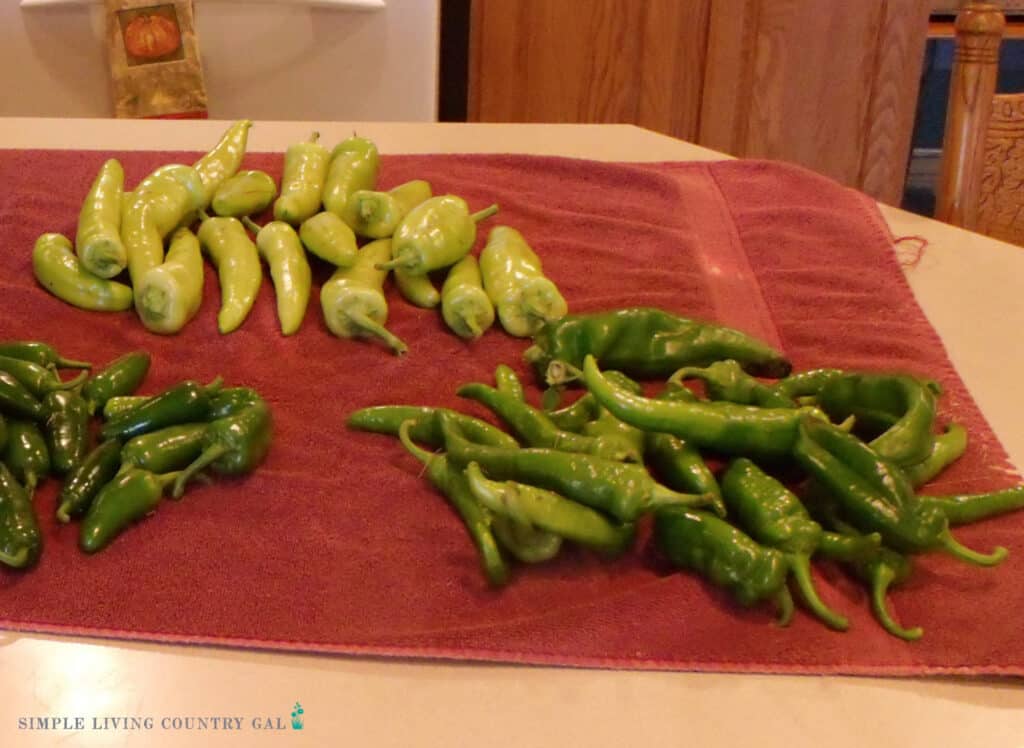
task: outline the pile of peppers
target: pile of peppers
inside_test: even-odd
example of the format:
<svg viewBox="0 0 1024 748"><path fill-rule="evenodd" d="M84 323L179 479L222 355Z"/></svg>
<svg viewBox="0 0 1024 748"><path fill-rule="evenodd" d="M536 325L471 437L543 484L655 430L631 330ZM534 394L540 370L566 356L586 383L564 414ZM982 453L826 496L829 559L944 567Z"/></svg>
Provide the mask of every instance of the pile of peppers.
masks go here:
<svg viewBox="0 0 1024 748"><path fill-rule="evenodd" d="M475 340L498 320L509 335L525 337L568 312L566 302L553 282L545 276L539 259L520 233L507 225L494 227L478 255L472 252L477 240L477 224L498 212L497 204L472 213L464 199L452 194L435 195L429 182L414 179L384 191L378 186L379 152L372 140L353 134L328 151L317 134L286 149L280 186L267 172L242 169L252 122L246 119L232 124L215 146L194 164L163 164L128 191L121 163L112 157L103 164L81 206L74 241L61 233L43 233L33 248L33 269L40 286L65 301L86 310L119 312L134 308L145 328L158 334L177 334L196 316L202 303L206 257L216 269L222 298L216 322L220 334L229 334L243 325L259 296L266 264L274 287L281 335L294 335L303 323L312 293L315 264L322 263L329 276L320 287L320 303L327 328L338 337L379 339L398 355L407 352L406 344L386 328L388 307L384 286L390 273L402 297L419 308L439 308L446 327L465 340Z"/></svg>
<svg viewBox="0 0 1024 748"><path fill-rule="evenodd" d="M892 611L887 591L910 578L914 556L935 550L977 566L996 566L1008 556L1005 547L982 553L958 543L950 528L1024 507L1024 485L979 495L928 496L918 490L962 455L968 442L965 428L953 422L940 426L936 408L941 391L935 381L907 374L820 369L795 373L784 354L737 330L643 307L567 316L543 324L524 356L544 390L538 406L531 404L518 373L506 364L496 368L493 381L461 384L456 394L483 407L483 418L456 409L398 404L368 407L349 414L349 428L397 436L462 519L476 547L484 575L495 586L511 580L509 557L528 564L552 559L566 540L612 558L635 548L638 525L649 517L653 547L671 567L690 571L730 592L740 605L774 602L779 624L788 624L798 605L834 631L847 630L850 620L821 597L811 563L822 559L841 566L866 585L875 618L886 631L906 641L922 637L923 629L901 625ZM575 387L580 392L571 403L561 402Z"/></svg>
<svg viewBox="0 0 1024 748"><path fill-rule="evenodd" d="M224 387L220 378L208 384L187 380L148 396L136 394L150 369L151 356L142 350L126 353L92 375L90 362L67 359L49 344L35 341L0 341L0 563L21 570L35 565L43 551L35 489L49 477L61 482L53 511L59 524L78 522L78 545L86 554L102 550L131 525L156 511L164 494L180 500L190 482L213 474L233 476L247 475L263 461L269 449L273 432L272 416L265 400L249 387ZM80 370L77 375L65 378L59 372L65 369Z"/></svg>

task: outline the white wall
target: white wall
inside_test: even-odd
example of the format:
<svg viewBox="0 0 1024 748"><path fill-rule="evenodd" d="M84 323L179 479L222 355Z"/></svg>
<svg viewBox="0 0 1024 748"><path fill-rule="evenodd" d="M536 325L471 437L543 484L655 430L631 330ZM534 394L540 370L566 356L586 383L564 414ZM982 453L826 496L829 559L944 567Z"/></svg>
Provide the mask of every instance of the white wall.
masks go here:
<svg viewBox="0 0 1024 748"><path fill-rule="evenodd" d="M197 25L212 118L225 119L436 121L439 17L439 0L387 0L385 10L358 12L289 4L278 5L227 0L196 0ZM0 116L58 116L111 117L102 4L20 8L16 0L0 0Z"/></svg>

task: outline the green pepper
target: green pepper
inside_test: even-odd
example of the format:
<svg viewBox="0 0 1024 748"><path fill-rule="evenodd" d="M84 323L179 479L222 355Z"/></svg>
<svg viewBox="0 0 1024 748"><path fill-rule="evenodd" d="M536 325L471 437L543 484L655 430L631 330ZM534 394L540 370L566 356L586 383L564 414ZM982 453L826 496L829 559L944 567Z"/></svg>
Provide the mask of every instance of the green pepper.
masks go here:
<svg viewBox="0 0 1024 748"><path fill-rule="evenodd" d="M323 211L303 221L299 229L300 238L307 251L327 262L338 267L350 267L356 260L358 248L355 235L350 227L340 218L332 213Z"/></svg>
<svg viewBox="0 0 1024 748"><path fill-rule="evenodd" d="M690 366L681 368L671 375L670 381L682 382L687 379L698 379L704 383L708 398L713 401L726 401L738 404L777 408L796 407L796 403L772 387L761 382L745 372L737 361L730 359L713 362L705 367Z"/></svg>
<svg viewBox="0 0 1024 748"><path fill-rule="evenodd" d="M592 455L541 448L512 449L475 444L467 440L454 423L442 412L439 417L448 457L455 464L463 467L470 462L477 462L494 480L511 480L550 490L603 512L622 522L632 522L642 514L664 506L698 506L712 503L712 496L679 493L655 482L642 466L610 460Z"/></svg>
<svg viewBox="0 0 1024 748"><path fill-rule="evenodd" d="M236 174L228 178L218 187L211 200L210 207L216 216L240 218L260 213L271 205L277 195L277 186L273 178L265 172L257 170L247 170Z"/></svg>
<svg viewBox="0 0 1024 748"><path fill-rule="evenodd" d="M273 214L275 219L297 226L320 211L322 195L328 170L329 154L325 147L318 143L319 133L314 131L309 141L290 145L285 153L283 174L281 179L280 194L274 204Z"/></svg>
<svg viewBox="0 0 1024 748"><path fill-rule="evenodd" d="M46 411L39 400L16 378L7 372L0 370L0 414L30 419L41 422L46 418Z"/></svg>
<svg viewBox="0 0 1024 748"><path fill-rule="evenodd" d="M700 448L711 449L725 454L777 459L787 457L792 450L804 412L799 408L762 408L725 402L683 401L669 401L647 398L617 387L598 370L594 357L587 353L584 363L583 375L588 389L600 404L622 420L644 430L669 433Z"/></svg>
<svg viewBox="0 0 1024 748"><path fill-rule="evenodd" d="M379 153L375 144L368 139L354 135L337 144L331 152L324 181L322 202L325 210L347 220L347 207L350 196L355 192L361 190L373 190L376 185L379 168ZM349 223L352 229L357 228L353 223ZM382 236L370 238L385 238Z"/></svg>
<svg viewBox="0 0 1024 748"><path fill-rule="evenodd" d="M122 355L110 363L100 372L84 383L81 393L90 406L90 412L94 413L98 410L103 410L107 402L111 398L130 395L136 391L148 373L152 357L144 351L134 351Z"/></svg>
<svg viewBox="0 0 1024 748"><path fill-rule="evenodd" d="M45 431L52 469L59 474L65 474L72 470L84 457L89 445L89 406L85 399L75 391L58 390L50 393L43 399L43 405L48 414L45 424Z"/></svg>
<svg viewBox="0 0 1024 748"><path fill-rule="evenodd" d="M202 423L188 423L170 426L136 436L123 444L120 455L121 466L119 472L137 468L159 474L173 472L184 469L200 455L204 447L204 439L208 424Z"/></svg>
<svg viewBox="0 0 1024 748"><path fill-rule="evenodd" d="M525 395L524 388L521 381L515 371L509 366L505 364L499 364L496 368L494 374L497 389L521 401L525 401Z"/></svg>
<svg viewBox="0 0 1024 748"><path fill-rule="evenodd" d="M847 521L862 533L879 532L884 543L898 551L915 552L942 550L965 562L986 566L993 566L1003 561L1008 553L1005 548L997 547L989 554L985 555L964 547L950 534L948 521L939 506L905 497L905 490L894 477L900 475L899 468L879 456L858 438L827 423L806 418L800 425L798 437L792 455L805 471L833 497Z"/></svg>
<svg viewBox="0 0 1024 748"><path fill-rule="evenodd" d="M414 275L401 268L396 268L392 271L396 286L404 299L421 308L433 308L441 304L441 295L428 275Z"/></svg>
<svg viewBox="0 0 1024 748"><path fill-rule="evenodd" d="M187 380L171 387L150 399L145 403L121 416L106 422L100 429L100 437L105 440L114 438L125 440L169 426L205 420L209 414L211 397L221 389L221 380L218 378L210 384L205 386L193 380Z"/></svg>
<svg viewBox="0 0 1024 748"><path fill-rule="evenodd" d="M108 399L102 410L102 415L105 420L110 420L119 416L137 407L150 399L150 396L140 395L125 395L112 397Z"/></svg>
<svg viewBox="0 0 1024 748"><path fill-rule="evenodd" d="M492 530L492 514L478 503L472 494L463 470L455 466L442 454L432 454L420 448L413 442L410 434L412 423L407 421L399 425L398 434L404 447L425 466L426 476L433 486L442 493L459 515L477 549L482 570L489 583L494 586L500 586L507 583L510 574Z"/></svg>
<svg viewBox="0 0 1024 748"><path fill-rule="evenodd" d="M845 376L843 370L828 368L820 368L802 372L794 373L785 376L771 386L780 396L794 401L798 401L810 397L816 398L828 381Z"/></svg>
<svg viewBox="0 0 1024 748"><path fill-rule="evenodd" d="M164 262L144 273L136 290L137 309L142 322L148 330L163 334L173 334L179 332L198 312L203 298L204 266L198 238L186 226L176 230L171 239L169 248Z"/></svg>
<svg viewBox="0 0 1024 748"><path fill-rule="evenodd" d="M92 502L81 523L78 546L86 553L94 553L104 548L129 526L155 511L166 487L178 477L175 473L157 475L141 469L134 469L120 474L103 487Z"/></svg>
<svg viewBox="0 0 1024 748"><path fill-rule="evenodd" d="M378 263L378 269L402 268L412 275L421 275L453 265L469 253L475 243L477 232L477 223L495 214L499 206L494 205L470 215L466 202L455 195L441 195L426 200L407 213L395 230L392 239L392 253L390 261Z"/></svg>
<svg viewBox="0 0 1024 748"><path fill-rule="evenodd" d="M131 308L133 299L131 287L121 283L100 278L86 271L74 253L69 238L57 233L45 233L38 238L34 246L32 258L34 275L41 286L58 298L78 308L93 311L123 311Z"/></svg>
<svg viewBox="0 0 1024 748"><path fill-rule="evenodd" d="M4 451L2 460L9 467L31 496L40 480L46 477L51 472L51 462L46 440L41 430L33 422L12 419L7 423L8 441Z"/></svg>
<svg viewBox="0 0 1024 748"><path fill-rule="evenodd" d="M398 436L400 425L409 421L409 433L411 438L435 448L442 448L445 442L441 427L439 416L442 411L454 423L467 438L476 443L515 449L519 446L515 439L506 433L486 422L454 410L424 406L402 405L384 405L364 408L354 412L347 418L347 425L354 429Z"/></svg>
<svg viewBox="0 0 1024 748"><path fill-rule="evenodd" d="M660 309L640 307L568 316L546 324L536 333L533 344L524 354L525 359L534 366L538 379L553 385L563 381L565 365L580 369L587 354L593 355L599 365L641 378L664 378L686 365L707 365L717 360L730 359L738 361L745 371L756 376L779 377L789 373L791 365L784 356L767 345L735 329L680 317Z"/></svg>
<svg viewBox="0 0 1024 748"><path fill-rule="evenodd" d="M779 612L779 625L789 625L793 611L793 602L786 584L789 571L786 556L779 551L761 545L737 528L709 512L679 507L659 509L655 514L653 533L655 546L674 566L695 571L716 585L726 588L741 605L750 606L767 599L774 600Z"/></svg>
<svg viewBox="0 0 1024 748"><path fill-rule="evenodd" d="M9 341L0 343L0 356L25 360L47 368L57 368L90 369L92 365L90 362L66 359L51 345L36 341Z"/></svg>
<svg viewBox="0 0 1024 748"><path fill-rule="evenodd" d="M408 212L433 196L431 185L423 180L413 180L397 186L386 192L374 191L370 189L359 189L349 195L342 217L357 235L373 239L391 237L398 225Z"/></svg>
<svg viewBox="0 0 1024 748"><path fill-rule="evenodd" d="M276 293L278 317L283 335L288 336L297 332L305 315L311 290L312 272L299 236L291 225L282 221L273 221L261 227L244 216L241 221L248 229L256 234L256 246L258 253L268 264Z"/></svg>
<svg viewBox="0 0 1024 748"><path fill-rule="evenodd" d="M17 480L7 465L0 461L0 562L14 568L25 568L32 565L38 560L42 546L42 537L31 496Z"/></svg>
<svg viewBox="0 0 1024 748"><path fill-rule="evenodd" d="M8 438L8 433L6 420L0 412L0 454L2 454L7 444Z"/></svg>
<svg viewBox="0 0 1024 748"><path fill-rule="evenodd" d="M207 420L213 420L236 414L243 409L262 401L261 396L254 389L247 387L234 387L221 389L210 397L210 408Z"/></svg>
<svg viewBox="0 0 1024 748"><path fill-rule="evenodd" d="M101 489L115 477L121 464L121 443L117 440L108 440L101 443L96 447L67 474L57 498L58 507L55 515L60 523L68 524L72 519L84 515Z"/></svg>
<svg viewBox="0 0 1024 748"><path fill-rule="evenodd" d="M480 256L480 264L483 286L495 308L502 327L508 334L519 337L529 337L538 332L544 324L560 319L567 314L568 308L564 298L555 284L544 275L541 261L519 232L509 226L498 226L491 230Z"/></svg>
<svg viewBox="0 0 1024 748"><path fill-rule="evenodd" d="M542 410L534 408L522 400L481 383L469 383L458 387L456 394L483 404L505 422L518 437L529 447L540 447L599 456L611 460L638 462L638 455L632 450L629 442L615 436L588 436L560 430Z"/></svg>
<svg viewBox="0 0 1024 748"><path fill-rule="evenodd" d="M466 467L465 474L470 490L479 503L496 515L503 515L523 525L532 526L606 555L617 556L627 551L635 538L635 526L631 524L614 524L598 512L577 502L569 500L554 492L513 481L493 481L486 478L477 463L471 462Z"/></svg>
<svg viewBox="0 0 1024 748"><path fill-rule="evenodd" d="M203 249L217 268L221 292L221 308L218 314L218 329L223 334L228 334L238 328L245 320L254 305L262 283L262 270L257 249L240 220L228 217L210 217L204 214L197 236Z"/></svg>
<svg viewBox="0 0 1024 748"><path fill-rule="evenodd" d="M1013 488L978 494L963 494L940 496L920 496L917 500L924 504L938 508L948 520L950 525L959 525L976 522L988 518L1024 508L1024 486L1018 486Z"/></svg>
<svg viewBox="0 0 1024 748"><path fill-rule="evenodd" d="M555 557L561 549L563 538L534 526L515 521L504 515L492 515L491 524L492 531L499 544L519 560L525 563L541 563Z"/></svg>
<svg viewBox="0 0 1024 748"><path fill-rule="evenodd" d="M84 370L71 380L62 381L52 369L44 367L30 361L0 356L0 371L4 371L14 377L30 392L37 398L41 398L50 392L78 388L89 375Z"/></svg>
<svg viewBox="0 0 1024 748"><path fill-rule="evenodd" d="M209 206L219 188L239 170L246 152L248 133L253 124L251 120L243 119L232 124L224 133L216 145L193 165L201 181L203 189L203 201L198 207L205 208Z"/></svg>
<svg viewBox="0 0 1024 748"><path fill-rule="evenodd" d="M722 494L728 511L754 540L785 554L788 566L804 601L815 615L833 629L846 630L850 624L845 617L831 610L820 598L814 586L811 571L811 556L818 551L824 531L820 524L813 520L798 498L782 484L745 457L733 460L723 474L720 483ZM881 538L875 535L876 546Z"/></svg>
<svg viewBox="0 0 1024 748"><path fill-rule="evenodd" d="M354 264L348 268L339 268L321 288L321 305L327 328L337 336L346 338L373 336L380 338L399 356L408 351L405 343L385 328L388 312L387 302L383 292L383 285L388 271L377 269L378 265L391 255L391 240L384 239L371 242L359 250Z"/></svg>
<svg viewBox="0 0 1024 748"><path fill-rule="evenodd" d="M484 288L479 264L475 256L467 255L450 268L445 279L440 296L442 308L442 316L449 328L460 337L471 340L479 338L495 322L495 309Z"/></svg>
<svg viewBox="0 0 1024 748"><path fill-rule="evenodd" d="M124 172L119 160L111 158L105 161L98 173L80 210L75 241L75 249L83 268L88 272L105 279L113 278L125 269L128 261L127 252L120 236L122 199L124 180Z"/></svg>
<svg viewBox="0 0 1024 748"><path fill-rule="evenodd" d="M207 468L221 475L237 476L249 473L261 463L269 450L273 432L272 414L265 402L260 401L234 414L211 422L204 432L202 452L195 460L182 470L175 481L171 496L176 499L182 497L187 482Z"/></svg>
<svg viewBox="0 0 1024 748"><path fill-rule="evenodd" d="M918 487L923 485L930 481L961 456L967 447L967 430L962 426L955 423L950 423L942 434L937 435L933 438L930 454L922 461L904 466L903 470L913 486Z"/></svg>

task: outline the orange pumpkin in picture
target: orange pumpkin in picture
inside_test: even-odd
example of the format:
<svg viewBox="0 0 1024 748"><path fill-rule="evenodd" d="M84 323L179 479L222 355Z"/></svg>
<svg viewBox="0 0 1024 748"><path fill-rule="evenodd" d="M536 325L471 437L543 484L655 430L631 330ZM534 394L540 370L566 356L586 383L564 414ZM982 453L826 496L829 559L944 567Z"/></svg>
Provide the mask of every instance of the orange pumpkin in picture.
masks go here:
<svg viewBox="0 0 1024 748"><path fill-rule="evenodd" d="M160 15L140 15L133 19L124 30L123 34L126 51L131 55L137 58L153 59L165 56L175 51L181 43L181 38L177 25L167 17Z"/></svg>

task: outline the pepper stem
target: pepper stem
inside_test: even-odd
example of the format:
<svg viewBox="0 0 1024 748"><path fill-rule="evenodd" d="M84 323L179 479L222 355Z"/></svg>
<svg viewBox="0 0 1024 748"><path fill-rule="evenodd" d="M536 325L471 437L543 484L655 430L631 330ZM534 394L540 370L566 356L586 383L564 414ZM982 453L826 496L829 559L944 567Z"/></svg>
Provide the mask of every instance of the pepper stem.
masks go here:
<svg viewBox="0 0 1024 748"><path fill-rule="evenodd" d="M320 131L313 131L309 139L309 143L317 143L320 138Z"/></svg>
<svg viewBox="0 0 1024 748"><path fill-rule="evenodd" d="M794 603L790 592L787 586L783 585L775 596L775 603L778 610L778 617L776 621L777 625L784 628L790 624L794 613Z"/></svg>
<svg viewBox="0 0 1024 748"><path fill-rule="evenodd" d="M434 454L423 449L414 442L409 433L412 425L415 419L407 419L400 424L398 431L398 437L403 446L424 465L428 465L434 457Z"/></svg>
<svg viewBox="0 0 1024 748"><path fill-rule="evenodd" d="M201 471L228 452L230 448L223 444L214 444L204 450L202 454L188 466L175 474L167 474L174 475L171 498L178 500L183 496L186 484Z"/></svg>
<svg viewBox="0 0 1024 748"><path fill-rule="evenodd" d="M73 389L81 385L89 375L89 371L81 371L77 376L69 380L61 382L59 385L52 388L55 390L66 390Z"/></svg>
<svg viewBox="0 0 1024 748"><path fill-rule="evenodd" d="M207 395L216 395L222 389L224 381L222 376L218 375L208 384L203 388Z"/></svg>
<svg viewBox="0 0 1024 748"><path fill-rule="evenodd" d="M12 555L0 551L0 562L14 568L21 568L26 564L28 557L29 549L25 548L21 548L18 552Z"/></svg>
<svg viewBox="0 0 1024 748"><path fill-rule="evenodd" d="M1007 557L1009 552L1005 547L997 546L988 554L983 554L968 548L960 544L947 529L942 534L939 539L939 546L955 557L968 563L989 567L998 565Z"/></svg>
<svg viewBox="0 0 1024 748"><path fill-rule="evenodd" d="M555 359L549 363L545 372L545 381L549 386L553 386L581 380L583 375L581 370L562 360Z"/></svg>
<svg viewBox="0 0 1024 748"><path fill-rule="evenodd" d="M814 614L818 616L827 626L836 630L843 631L849 629L849 622L845 617L831 610L820 598L814 586L810 571L810 562L808 554L802 553L787 554L791 572L804 601Z"/></svg>
<svg viewBox="0 0 1024 748"><path fill-rule="evenodd" d="M653 510L661 508L674 506L701 507L709 506L718 517L724 517L726 513L722 500L710 493L696 494L689 494L677 492L658 483L654 483L647 500L646 505L648 509Z"/></svg>
<svg viewBox="0 0 1024 748"><path fill-rule="evenodd" d="M70 523L71 519L69 512L72 503L68 500L59 505L55 513L57 520L62 524L66 524Z"/></svg>
<svg viewBox="0 0 1024 748"><path fill-rule="evenodd" d="M258 235L262 228L259 224L255 223L249 216L244 216L240 218L241 223L251 232Z"/></svg>
<svg viewBox="0 0 1024 748"><path fill-rule="evenodd" d="M416 264L414 255L407 252L401 252L389 261L382 263L375 263L374 268L378 270L389 270L397 268L401 268L412 269Z"/></svg>
<svg viewBox="0 0 1024 748"><path fill-rule="evenodd" d="M382 325L373 320L363 312L355 311L348 311L346 313L351 322L364 331L380 338L386 342L397 355L402 355L406 353L408 349L405 343Z"/></svg>
<svg viewBox="0 0 1024 748"><path fill-rule="evenodd" d="M58 357L54 363L55 368L80 369L91 369L92 365L90 362L80 361Z"/></svg>
<svg viewBox="0 0 1024 748"><path fill-rule="evenodd" d="M470 218L477 223L487 218L492 216L498 212L499 208L498 204L492 204L492 205L484 209L470 215Z"/></svg>
<svg viewBox="0 0 1024 748"><path fill-rule="evenodd" d="M903 640L910 641L920 639L923 635L923 629L919 626L908 629L899 625L892 616L888 608L886 596L889 587L895 576L893 569L886 565L878 565L871 581L871 592L872 608L876 618L881 626L889 633Z"/></svg>
<svg viewBox="0 0 1024 748"><path fill-rule="evenodd" d="M211 219L211 216L206 212L205 208L199 208L197 212L200 219L204 222Z"/></svg>

